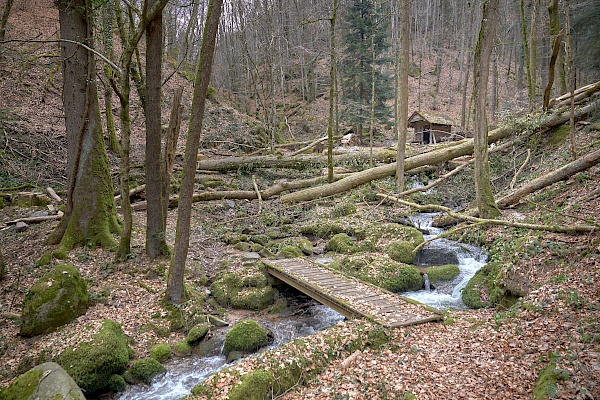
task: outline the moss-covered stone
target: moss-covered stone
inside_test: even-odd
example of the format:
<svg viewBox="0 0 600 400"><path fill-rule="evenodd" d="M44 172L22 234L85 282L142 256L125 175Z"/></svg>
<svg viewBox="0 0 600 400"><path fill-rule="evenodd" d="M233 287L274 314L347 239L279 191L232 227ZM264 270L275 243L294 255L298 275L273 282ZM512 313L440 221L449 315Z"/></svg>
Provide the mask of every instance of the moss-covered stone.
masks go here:
<svg viewBox="0 0 600 400"><path fill-rule="evenodd" d="M59 357L59 363L83 390L90 396L99 394L106 390L110 377L114 374L122 374L127 366L131 352L128 343L128 339L117 323L111 320L105 320L97 333L91 337L91 341L78 344L63 351Z"/></svg>
<svg viewBox="0 0 600 400"><path fill-rule="evenodd" d="M436 283L440 281L450 281L456 277L460 274L460 270L458 265L452 264L447 265L437 266L427 268L426 270L430 283Z"/></svg>
<svg viewBox="0 0 600 400"><path fill-rule="evenodd" d="M114 374L109 378L108 385L108 389L111 391L115 392L119 392L124 391L127 385L125 380L123 376L115 374Z"/></svg>
<svg viewBox="0 0 600 400"><path fill-rule="evenodd" d="M175 354L178 356L188 356L192 354L192 350L191 347L187 341L188 340L183 340L175 344L173 349Z"/></svg>
<svg viewBox="0 0 600 400"><path fill-rule="evenodd" d="M234 387L229 393L228 400L261 400L265 399L265 395L269 393L274 381L273 373L269 371L259 369L242 376L241 383Z"/></svg>
<svg viewBox="0 0 600 400"><path fill-rule="evenodd" d="M158 361L158 362L163 363L171 358L172 352L171 348L169 344L165 342L166 343L160 343L155 345L151 348L149 352L151 357Z"/></svg>
<svg viewBox="0 0 600 400"><path fill-rule="evenodd" d="M267 285L267 279L263 264L259 263L245 269L240 273L227 273L222 275L211 284L211 294L218 304L224 307L230 307L242 309L257 310L261 310L273 304L275 297L275 291L272 287Z"/></svg>
<svg viewBox="0 0 600 400"><path fill-rule="evenodd" d="M307 239L298 239L298 242L296 246L301 250L303 254L309 256L313 254L313 246L311 242Z"/></svg>
<svg viewBox="0 0 600 400"><path fill-rule="evenodd" d="M394 223L377 223L372 225L367 229L366 236L369 239L378 246L382 243L386 244L395 241L405 241L411 243L415 246L419 245L424 241L423 234L416 228Z"/></svg>
<svg viewBox="0 0 600 400"><path fill-rule="evenodd" d="M240 234L233 232L226 232L222 237L222 241L228 244L230 244L234 245L240 242L244 242L248 240L248 236L244 234Z"/></svg>
<svg viewBox="0 0 600 400"><path fill-rule="evenodd" d="M63 264L55 267L50 271L42 276L29 290L24 299L20 333L24 336L33 336L53 331L58 327L68 323L86 312L89 300L86 284L76 267L70 264Z"/></svg>
<svg viewBox="0 0 600 400"><path fill-rule="evenodd" d="M384 257L379 257L367 266L358 270L353 270L345 271L354 276L360 279L371 283L393 292L402 292L418 290L422 288L424 281L417 267L410 265L399 263Z"/></svg>
<svg viewBox="0 0 600 400"><path fill-rule="evenodd" d="M331 251L343 254L347 254L351 252L351 250L356 245L353 239L345 233L338 233L331 238L327 243L324 250Z"/></svg>
<svg viewBox="0 0 600 400"><path fill-rule="evenodd" d="M138 380L147 384L150 383L153 378L158 375L165 371L165 367L159 362L153 358L145 358L134 361L130 369L132 376Z"/></svg>
<svg viewBox="0 0 600 400"><path fill-rule="evenodd" d="M198 343L205 337L209 330L210 326L208 323L203 323L193 327L189 332L186 339L190 345L194 345Z"/></svg>
<svg viewBox="0 0 600 400"><path fill-rule="evenodd" d="M322 239L329 239L334 235L340 233L345 233L349 235L354 234L354 228L348 224L348 225L337 222L333 222L326 220L319 220L317 221L300 227L300 232L303 234L309 234L314 235Z"/></svg>
<svg viewBox="0 0 600 400"><path fill-rule="evenodd" d="M415 254L413 254L413 250L415 249L415 245L407 241L394 241L385 246L384 251L390 258L394 260L402 263L409 264L413 262L415 258Z"/></svg>
<svg viewBox="0 0 600 400"><path fill-rule="evenodd" d="M267 330L255 321L248 319L237 322L233 327L226 335L223 352L227 355L232 351L252 352L268 344L268 335Z"/></svg>
<svg viewBox="0 0 600 400"><path fill-rule="evenodd" d="M84 396L80 389L70 376L57 364L53 362L49 362L37 366L15 379L9 387L0 392L0 399L5 400L26 400L31 398L40 399L62 399L85 400Z"/></svg>
<svg viewBox="0 0 600 400"><path fill-rule="evenodd" d="M302 257L304 254L302 250L295 246L289 245L284 245L279 251L277 254L278 257L285 258L293 258Z"/></svg>

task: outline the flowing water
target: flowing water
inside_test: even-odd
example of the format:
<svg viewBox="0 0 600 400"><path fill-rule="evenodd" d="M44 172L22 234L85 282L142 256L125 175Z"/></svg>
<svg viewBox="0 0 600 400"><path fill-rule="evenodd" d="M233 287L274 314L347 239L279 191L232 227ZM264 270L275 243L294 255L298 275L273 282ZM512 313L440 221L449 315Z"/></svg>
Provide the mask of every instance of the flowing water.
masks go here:
<svg viewBox="0 0 600 400"><path fill-rule="evenodd" d="M443 282L435 284L433 289L428 290L424 289L417 291L404 293L401 295L442 310L447 309L462 309L466 308L461 298L462 290L474 275L487 261L487 253L479 247L445 239L438 239L424 246L441 248L453 252L457 256L460 273L456 278L449 282ZM425 239L431 239L444 231L439 228L435 228L431 226L433 217L438 214L430 213L424 213L417 216L410 217L413 223L424 232Z"/></svg>
<svg viewBox="0 0 600 400"><path fill-rule="evenodd" d="M203 381L210 375L224 367L226 359L221 353L208 357L191 357L176 359L164 365L168 371L154 379L151 385L131 385L119 396L119 400L164 400L179 399L189 394L193 386ZM444 239L438 239L427 245L451 251L457 255L460 275L450 282L433 284L431 288L401 294L439 309L461 309L465 307L461 299L461 291L478 269L486 263L487 255L481 248ZM345 317L325 306L317 304L308 307L307 312L300 316L295 315L275 321L261 321L273 333L274 341L270 348L274 348L300 337L311 335L318 331L334 325ZM431 226L435 214L425 213L411 218L412 222L424 232L424 237L428 239L440 234L443 230ZM322 262L326 264L329 259L323 258Z"/></svg>
<svg viewBox="0 0 600 400"><path fill-rule="evenodd" d="M150 385L133 385L128 387L126 391L121 394L119 400L171 400L180 399L189 394L193 386L203 381L210 375L224 367L226 359L224 355L219 354L211 357L189 357L176 359L165 364L167 372L156 377ZM301 316L294 316L276 321L260 321L272 331L274 341L270 348L274 348L300 337L311 335L318 331L334 325L345 317L323 305L317 304L308 307L307 312Z"/></svg>

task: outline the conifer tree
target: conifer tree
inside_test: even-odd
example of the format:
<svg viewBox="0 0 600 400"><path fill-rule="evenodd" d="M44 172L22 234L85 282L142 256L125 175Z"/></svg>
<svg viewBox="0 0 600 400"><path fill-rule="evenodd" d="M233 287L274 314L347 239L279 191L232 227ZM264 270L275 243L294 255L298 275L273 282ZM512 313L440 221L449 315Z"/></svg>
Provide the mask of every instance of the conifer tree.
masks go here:
<svg viewBox="0 0 600 400"><path fill-rule="evenodd" d="M384 122L391 116L391 109L384 103L393 96L393 82L391 77L387 72L387 66L392 61L387 54L389 46L389 20L386 16L382 7L371 0L353 0L344 14L343 33L344 50L340 64L340 72L342 92L342 115L345 121L355 125L355 132L362 138L363 126L369 122L372 98L372 86L374 82L374 116L377 121Z"/></svg>

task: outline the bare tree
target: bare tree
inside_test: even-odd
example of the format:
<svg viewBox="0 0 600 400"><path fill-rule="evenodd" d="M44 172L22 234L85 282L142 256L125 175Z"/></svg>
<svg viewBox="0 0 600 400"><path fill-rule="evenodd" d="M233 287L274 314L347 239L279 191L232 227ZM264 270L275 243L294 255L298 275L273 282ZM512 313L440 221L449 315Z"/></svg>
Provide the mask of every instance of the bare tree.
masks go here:
<svg viewBox="0 0 600 400"><path fill-rule="evenodd" d="M0 20L0 40L4 40L5 38L6 27L10 13L13 4L13 0L6 0L6 2L4 10L2 16Z"/></svg>
<svg viewBox="0 0 600 400"><path fill-rule="evenodd" d="M474 149L475 161L474 165L475 173L476 199L480 217L485 218L495 218L500 214L495 202L489 175L488 142L488 129L486 112L487 92L490 58L493 49L499 6L499 0L486 0L483 4L483 14L474 56L473 88L474 112Z"/></svg>
<svg viewBox="0 0 600 400"><path fill-rule="evenodd" d="M180 193L176 232L175 251L171 262L167 287L167 301L174 303L181 303L184 297L184 272L189 246L191 215L197 156L204 115L206 96L211 74L217 33L222 8L223 0L210 0L208 5L207 16L202 37L202 43L194 87L191 116L185 154L183 176Z"/></svg>
<svg viewBox="0 0 600 400"><path fill-rule="evenodd" d="M397 159L396 182L397 192L400 193L404 191L404 162L407 133L408 107L408 93L409 89L408 82L408 67L410 52L410 0L401 0L399 7L399 37L400 41L398 59L397 83L398 87L397 99L396 103L397 107L395 124L397 131L398 142L397 149Z"/></svg>

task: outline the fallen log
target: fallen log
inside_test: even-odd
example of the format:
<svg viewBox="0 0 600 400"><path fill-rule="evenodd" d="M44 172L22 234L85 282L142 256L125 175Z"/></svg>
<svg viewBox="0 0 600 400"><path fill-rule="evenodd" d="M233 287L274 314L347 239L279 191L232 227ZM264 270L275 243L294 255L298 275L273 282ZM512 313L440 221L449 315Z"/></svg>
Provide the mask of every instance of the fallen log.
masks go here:
<svg viewBox="0 0 600 400"><path fill-rule="evenodd" d="M341 193L374 180L381 179L396 174L396 162L388 164L383 165L358 172L344 179L324 185L303 190L285 195L281 197L281 202L296 202L307 201L322 197L326 197ZM426 165L433 165L473 153L473 139L465 139L451 146L438 149L404 159L404 170L406 171ZM530 120L525 117L508 126L500 127L489 132L487 141L491 144L505 138L516 132L524 131L530 127ZM535 131L543 130L569 122L570 112L565 112L544 117ZM597 102L593 102L577 110L575 114L575 119L581 119L597 107Z"/></svg>
<svg viewBox="0 0 600 400"><path fill-rule="evenodd" d="M567 179L576 173L583 171L599 163L600 163L600 150L596 150L552 172L535 179L528 184L520 188L513 193L503 197L496 202L499 208L505 208L517 204L521 199L529 194L537 191L554 183Z"/></svg>
<svg viewBox="0 0 600 400"><path fill-rule="evenodd" d="M56 202L61 203L63 202L63 200L56 192L52 187L47 187L46 190L50 197L56 201Z"/></svg>
<svg viewBox="0 0 600 400"><path fill-rule="evenodd" d="M64 214L62 211L57 211L59 212L55 215L51 215L38 217L34 217L20 218L15 220L9 221L4 224L9 225L13 225L19 223L17 222L34 223L38 223L51 220L56 220L61 219Z"/></svg>
<svg viewBox="0 0 600 400"><path fill-rule="evenodd" d="M322 167L327 165L327 159L326 155L318 154L308 154L291 157L279 156L255 156L227 157L216 159L207 159L198 161L197 166L197 170L229 171L244 168L252 169L257 168L267 168L272 167L296 169L303 169L308 166L317 167ZM369 160L369 154L365 152L350 152L333 157L336 164L352 162L362 162L367 163ZM374 153L374 160L381 162L389 163L395 159L396 154L393 150L385 149Z"/></svg>
<svg viewBox="0 0 600 400"><path fill-rule="evenodd" d="M478 224L496 225L535 230L540 230L558 233L576 234L577 233L588 233L600 230L600 227L589 225L551 225L535 224L495 219L484 219L454 212L450 208L434 204L422 205L402 200L394 196L383 194L376 195L383 199L401 204L423 211L440 211L446 213L453 218Z"/></svg>

